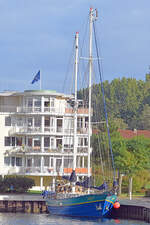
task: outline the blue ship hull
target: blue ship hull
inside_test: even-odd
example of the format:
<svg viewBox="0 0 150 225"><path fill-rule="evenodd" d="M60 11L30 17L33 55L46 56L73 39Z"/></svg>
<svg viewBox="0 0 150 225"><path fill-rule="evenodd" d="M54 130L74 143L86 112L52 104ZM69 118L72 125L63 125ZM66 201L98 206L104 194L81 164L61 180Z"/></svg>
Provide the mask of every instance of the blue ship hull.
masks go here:
<svg viewBox="0 0 150 225"><path fill-rule="evenodd" d="M55 215L71 216L82 217L93 217L100 218L107 217L110 213L114 203L116 200L116 195L109 195L105 193L101 194L92 194L76 197L61 199L47 199L47 201L46 201L49 213Z"/></svg>

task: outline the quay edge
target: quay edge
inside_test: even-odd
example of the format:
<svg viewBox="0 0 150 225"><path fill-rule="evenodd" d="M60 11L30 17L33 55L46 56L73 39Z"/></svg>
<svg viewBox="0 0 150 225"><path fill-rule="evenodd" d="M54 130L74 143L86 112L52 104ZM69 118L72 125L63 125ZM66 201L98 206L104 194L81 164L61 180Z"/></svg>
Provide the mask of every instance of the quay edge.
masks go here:
<svg viewBox="0 0 150 225"><path fill-rule="evenodd" d="M41 195L0 195L0 212L11 212L18 213L16 212L29 213L48 213L48 212L45 200L43 199ZM131 200L120 200L121 205L119 209L112 209L111 217L114 219L128 219L144 221L148 223L150 223L150 199L148 198L143 198L145 199Z"/></svg>

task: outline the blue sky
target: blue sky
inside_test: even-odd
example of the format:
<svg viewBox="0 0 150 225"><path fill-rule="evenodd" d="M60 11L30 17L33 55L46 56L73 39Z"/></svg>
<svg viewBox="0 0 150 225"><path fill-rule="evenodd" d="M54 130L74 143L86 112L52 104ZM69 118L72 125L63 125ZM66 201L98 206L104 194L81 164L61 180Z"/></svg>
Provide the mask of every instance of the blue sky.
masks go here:
<svg viewBox="0 0 150 225"><path fill-rule="evenodd" d="M82 31L82 26L87 18L90 7L97 8L99 12L99 17L97 25L100 36L103 62L103 75L105 80L111 81L112 79L124 76L145 80L145 74L149 71L150 59L150 15L149 11L150 7L150 0L128 0L124 1L120 0L64 0L59 1L53 0L0 0L0 87L0 91L7 90L15 90L22 91L26 89L39 89L39 81L31 86L31 81L40 68L42 76L42 88L62 92L62 85L65 79L67 67L76 31Z"/></svg>

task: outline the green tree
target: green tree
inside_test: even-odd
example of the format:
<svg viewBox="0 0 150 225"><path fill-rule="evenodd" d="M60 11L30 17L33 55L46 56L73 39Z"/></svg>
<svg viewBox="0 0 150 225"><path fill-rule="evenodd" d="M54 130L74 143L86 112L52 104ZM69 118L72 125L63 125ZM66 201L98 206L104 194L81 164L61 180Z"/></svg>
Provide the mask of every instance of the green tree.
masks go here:
<svg viewBox="0 0 150 225"><path fill-rule="evenodd" d="M150 130L150 106L147 104L145 105L140 117L139 122L139 127L142 129Z"/></svg>
<svg viewBox="0 0 150 225"><path fill-rule="evenodd" d="M149 164L150 159L149 155L150 151L150 140L141 136L142 137L131 138L133 139L123 139L121 136L118 140L118 138L113 138L112 141L113 148L114 152L114 156L116 168L123 174L126 174L129 178L129 193L133 192L132 191L132 178L140 171L150 168L150 162Z"/></svg>

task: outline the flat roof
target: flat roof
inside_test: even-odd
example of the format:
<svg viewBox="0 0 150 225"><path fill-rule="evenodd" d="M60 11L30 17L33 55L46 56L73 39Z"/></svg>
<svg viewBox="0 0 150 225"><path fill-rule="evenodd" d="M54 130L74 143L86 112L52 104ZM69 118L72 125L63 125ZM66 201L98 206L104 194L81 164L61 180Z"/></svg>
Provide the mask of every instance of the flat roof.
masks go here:
<svg viewBox="0 0 150 225"><path fill-rule="evenodd" d="M0 96L51 96L67 98L71 98L75 97L72 95L61 93L55 92L57 91L49 90L24 90L24 92L10 91L8 91L0 92Z"/></svg>

